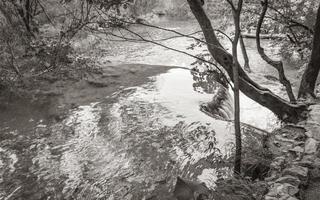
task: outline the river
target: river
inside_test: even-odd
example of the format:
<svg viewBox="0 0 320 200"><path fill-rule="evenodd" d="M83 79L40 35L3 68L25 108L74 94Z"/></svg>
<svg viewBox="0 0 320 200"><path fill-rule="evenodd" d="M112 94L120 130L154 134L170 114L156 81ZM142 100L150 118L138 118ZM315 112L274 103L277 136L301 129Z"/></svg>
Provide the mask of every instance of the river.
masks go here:
<svg viewBox="0 0 320 200"><path fill-rule="evenodd" d="M230 175L228 159L232 152L234 139L232 123L222 120L214 119L199 110L200 105L210 102L217 93L218 83L211 83L211 90L205 90L197 85L196 75L184 68L173 68L167 72L151 78L143 85L123 88L100 101L82 105L70 111L68 117L59 123L49 123L45 120L47 111L36 106L25 108L22 102L20 107L2 113L0 132L0 200L12 194L11 199L110 199L149 199L161 195L165 198L172 188L178 175L189 179L204 182L213 190L215 179ZM191 69L194 58L147 43L113 42L99 42L109 54L105 59L117 64L130 63L183 67ZM243 95L241 95L241 121L269 132L279 126L279 122L272 113ZM276 76L276 72L260 59L255 49L254 41L246 40L252 71L252 78L280 95L285 95L279 84L264 78L263 74L267 73ZM159 22L160 26L173 30L190 33L200 29L194 22L167 22ZM192 39L184 38L175 38L161 43L184 51L192 42ZM227 97L220 109L232 117L232 94L227 90ZM168 36L164 31L149 31L154 34L153 39ZM186 50L196 54L204 49ZM134 27L140 31L142 27Z"/></svg>

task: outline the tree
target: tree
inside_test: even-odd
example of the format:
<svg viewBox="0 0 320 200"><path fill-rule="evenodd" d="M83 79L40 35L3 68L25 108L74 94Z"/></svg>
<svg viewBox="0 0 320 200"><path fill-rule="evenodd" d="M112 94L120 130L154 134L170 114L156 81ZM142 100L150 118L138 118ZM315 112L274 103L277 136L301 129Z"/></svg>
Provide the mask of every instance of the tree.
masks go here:
<svg viewBox="0 0 320 200"><path fill-rule="evenodd" d="M314 30L314 34L312 51L310 60L304 73L301 82L299 90L299 97L302 98L307 98L308 96L315 97L314 91L320 68L320 4L318 9L317 16L317 17Z"/></svg>
<svg viewBox="0 0 320 200"><path fill-rule="evenodd" d="M294 122L299 120L299 118L304 111L306 111L307 106L303 105L298 105L292 104L279 97L273 93L269 90L260 86L249 77L246 72L242 70L238 61L236 64L239 70L239 82L240 90L246 95L250 98L269 109L279 117L280 119ZM224 68L233 82L233 56L226 51L220 43L215 33L211 23L200 3L196 0L188 0L188 3L192 12L196 18L203 32L207 45L209 51L213 58Z"/></svg>
<svg viewBox="0 0 320 200"><path fill-rule="evenodd" d="M283 63L282 61L275 61L268 57L261 46L260 37L261 28L267 11L268 9L268 5L269 1L267 0L265 0L261 2L261 3L263 7L258 22L256 33L256 42L258 51L262 59L272 66L278 71L279 75L280 82L285 86L290 102L295 103L296 101L295 97L293 93L290 81L287 79L284 72Z"/></svg>
<svg viewBox="0 0 320 200"><path fill-rule="evenodd" d="M316 10L318 3L317 1L307 0L284 0L280 1L268 1L268 12L267 12L262 25L262 31L271 35L276 34L281 35L281 37L277 37L274 41L280 48L281 55L285 58L289 58L296 55L300 56L299 64L306 62L310 55L313 31L313 27L315 20ZM256 28L256 24L261 13L261 8L260 1L248 0L244 7L243 16L244 16L242 25L249 31Z"/></svg>
<svg viewBox="0 0 320 200"><path fill-rule="evenodd" d="M232 43L233 69L234 91L234 99L235 105L234 103L235 110L234 115L235 137L236 148L234 166L234 174L238 175L241 174L241 166L242 144L240 124L240 109L239 88L239 68L238 61L237 48L239 40L241 36L240 23L240 18L242 7L243 2L242 0L238 0L238 4L236 8L235 6L231 0L228 0L228 2L232 8L235 28L235 35Z"/></svg>
<svg viewBox="0 0 320 200"><path fill-rule="evenodd" d="M319 14L318 7L319 1L303 0L284 0L282 1L262 1L263 7L263 12L260 13L260 6L253 2L249 3L245 10L246 19L245 22L247 28L254 26L256 20L254 16L259 16L259 22L265 21L263 24L258 22L257 31L263 28L263 31L273 34L274 33L279 33L285 35L286 37L279 38L275 41L282 44L280 51L283 57L290 57L294 54L300 54L300 60L299 64L309 63L301 81L298 97L305 99L309 97L315 98L314 92L315 86L319 71L317 56L320 53L317 53L318 35L314 32L317 28L319 19L317 19ZM259 52L267 62L276 67L280 73L280 80L286 88L292 102L294 100L291 87L289 82L284 75L281 62L271 60L263 51L260 45L260 41L257 41Z"/></svg>

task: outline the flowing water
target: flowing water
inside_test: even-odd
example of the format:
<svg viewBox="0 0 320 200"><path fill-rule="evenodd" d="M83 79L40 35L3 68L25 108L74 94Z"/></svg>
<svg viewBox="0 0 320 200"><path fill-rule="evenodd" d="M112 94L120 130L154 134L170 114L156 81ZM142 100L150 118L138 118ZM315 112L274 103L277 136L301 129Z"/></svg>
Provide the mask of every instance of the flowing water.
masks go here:
<svg viewBox="0 0 320 200"><path fill-rule="evenodd" d="M233 132L232 123L212 118L200 111L200 106L212 101L219 93L220 83L214 82L200 83L196 73L180 68L174 68L165 73L152 78L146 83L137 87L123 88L99 102L93 102L71 110L69 116L60 123L47 123L46 118L46 110L35 106L19 107L1 113L0 136L0 199L133 199L146 199L161 195L165 198L172 188L178 175L190 179L205 182L209 188L214 188L214 181L220 177L227 176L230 172L227 161L233 149ZM119 63L138 63L175 66L191 68L190 64L195 60L187 56L145 43L115 43L99 43L109 51L113 50L114 54L106 59ZM241 94L241 121L268 131L278 126L278 121L272 113ZM248 40L248 51L254 73L253 78L277 93L284 94L280 86L264 78L261 74L266 72L274 74L267 65L260 60L254 48L253 42ZM167 22L159 25L175 30L191 32L199 29L192 22ZM164 44L184 50L193 41L183 37L164 41ZM218 107L225 116L232 116L232 95L227 91L223 105ZM187 50L193 54L203 50L199 50ZM157 35L162 36L162 32L158 30Z"/></svg>

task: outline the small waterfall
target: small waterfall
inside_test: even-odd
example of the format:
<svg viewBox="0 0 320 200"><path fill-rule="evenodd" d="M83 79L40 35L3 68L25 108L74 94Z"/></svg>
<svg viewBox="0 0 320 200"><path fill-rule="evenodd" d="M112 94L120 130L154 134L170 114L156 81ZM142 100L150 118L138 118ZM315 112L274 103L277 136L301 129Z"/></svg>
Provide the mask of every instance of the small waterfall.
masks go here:
<svg viewBox="0 0 320 200"><path fill-rule="evenodd" d="M231 120L233 116L233 99L229 92L227 84L223 77L220 73L215 71L205 72L193 71L192 73L194 82L193 84L194 90L202 93L213 94L212 101L204 103L200 105L200 110L210 116L216 118L226 120Z"/></svg>
<svg viewBox="0 0 320 200"><path fill-rule="evenodd" d="M220 85L219 87L218 85L217 91L214 95L211 101L207 103L203 103L200 107L201 111L215 118L226 120L231 120L233 117L233 111L234 113L233 106L233 99L227 89Z"/></svg>

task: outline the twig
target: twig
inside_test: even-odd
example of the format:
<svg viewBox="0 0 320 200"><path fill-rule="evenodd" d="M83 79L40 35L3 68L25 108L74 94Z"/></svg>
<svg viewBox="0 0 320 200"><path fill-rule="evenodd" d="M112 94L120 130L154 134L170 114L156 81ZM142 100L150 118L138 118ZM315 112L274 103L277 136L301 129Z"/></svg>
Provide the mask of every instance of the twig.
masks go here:
<svg viewBox="0 0 320 200"><path fill-rule="evenodd" d="M36 0L39 5L44 13L46 17L49 21L51 24L51 25L55 27L55 25L52 20L47 13L45 8L42 4L40 0Z"/></svg>
<svg viewBox="0 0 320 200"><path fill-rule="evenodd" d="M168 49L171 50L184 54L199 60L203 62L205 62L212 65L216 67L218 71L219 71L223 74L225 73L217 66L218 65L214 63L198 57L183 51L175 49L154 41L146 39L140 35L126 28L121 28L123 29L134 35L135 35L141 39L141 40L149 42L154 44ZM229 85L231 86L232 84L226 79Z"/></svg>
<svg viewBox="0 0 320 200"><path fill-rule="evenodd" d="M237 10L234 5L232 1L233 0L226 0L230 5L233 11L236 11Z"/></svg>
<svg viewBox="0 0 320 200"><path fill-rule="evenodd" d="M4 200L10 200L15 194L16 193L23 187L21 186L18 187L5 198Z"/></svg>
<svg viewBox="0 0 320 200"><path fill-rule="evenodd" d="M16 66L14 62L15 60L14 52L13 51L12 46L11 46L9 41L6 42L10 52L10 55L11 65L16 73L19 77L23 77L23 76L20 72L19 68Z"/></svg>

